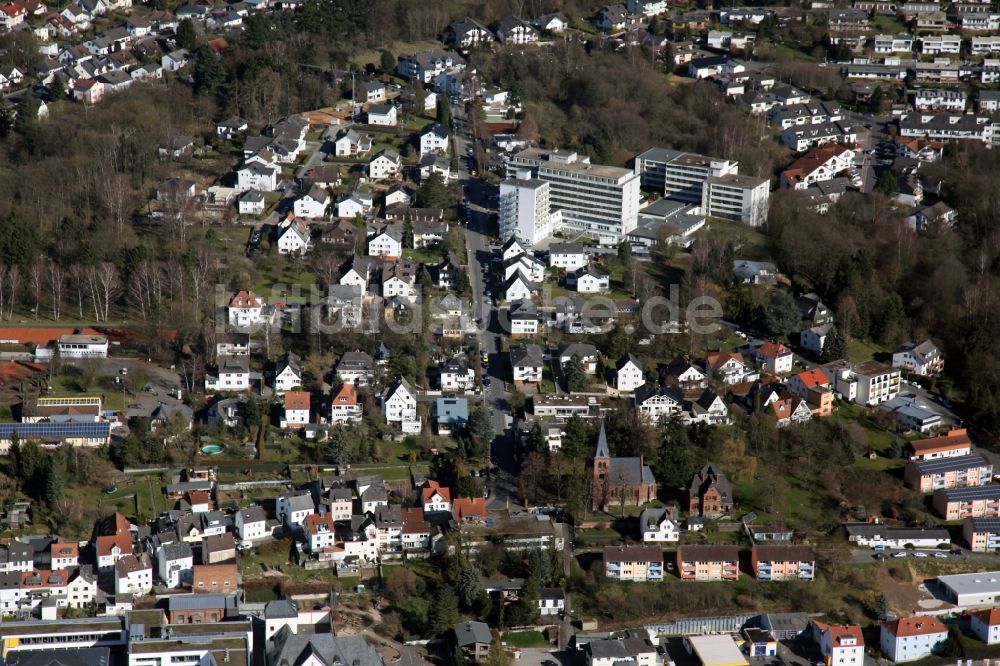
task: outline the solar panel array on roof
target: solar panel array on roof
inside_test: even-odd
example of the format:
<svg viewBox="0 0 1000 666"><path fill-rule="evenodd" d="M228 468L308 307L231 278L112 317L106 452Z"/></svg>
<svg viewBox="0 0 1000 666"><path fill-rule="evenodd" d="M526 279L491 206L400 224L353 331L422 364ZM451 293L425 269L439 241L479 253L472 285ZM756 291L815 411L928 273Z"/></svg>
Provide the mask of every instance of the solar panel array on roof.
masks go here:
<svg viewBox="0 0 1000 666"><path fill-rule="evenodd" d="M968 487L949 489L941 489L936 492L942 493L948 501L973 501L987 499L996 499L1000 498L1000 485L989 485L978 487Z"/></svg>
<svg viewBox="0 0 1000 666"><path fill-rule="evenodd" d="M1000 517L978 517L971 519L972 523L972 530L975 532L983 532L1000 533Z"/></svg>
<svg viewBox="0 0 1000 666"><path fill-rule="evenodd" d="M11 438L14 432L21 438L106 438L110 436L110 424L106 422L41 422L37 423L0 423L0 438Z"/></svg>

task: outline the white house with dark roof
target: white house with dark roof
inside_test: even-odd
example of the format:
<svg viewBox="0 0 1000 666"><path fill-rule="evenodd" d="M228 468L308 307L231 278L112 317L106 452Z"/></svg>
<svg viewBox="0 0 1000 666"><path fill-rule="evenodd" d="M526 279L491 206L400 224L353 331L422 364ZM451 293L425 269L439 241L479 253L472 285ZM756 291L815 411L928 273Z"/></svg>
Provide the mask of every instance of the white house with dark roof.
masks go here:
<svg viewBox="0 0 1000 666"><path fill-rule="evenodd" d="M443 124L435 122L425 127L420 134L419 141L420 155L441 152L448 152L449 131Z"/></svg>
<svg viewBox="0 0 1000 666"><path fill-rule="evenodd" d="M376 180L380 180L395 177L400 174L402 161L399 154L394 151L388 150L384 150L373 158L369 163L368 168L368 174L371 179Z"/></svg>
<svg viewBox="0 0 1000 666"><path fill-rule="evenodd" d="M395 127L398 121L397 110L395 106L391 104L373 104L369 106L367 113L367 121L369 125Z"/></svg>
<svg viewBox="0 0 1000 666"><path fill-rule="evenodd" d="M289 351L281 356L278 360L275 367L274 386L275 392L280 395L297 387L302 386L303 382L302 375L301 360L299 356L293 352Z"/></svg>
<svg viewBox="0 0 1000 666"><path fill-rule="evenodd" d="M293 205L293 209L296 217L307 218L325 218L331 199L329 192L325 189L317 185L313 185L308 192L295 201Z"/></svg>
<svg viewBox="0 0 1000 666"><path fill-rule="evenodd" d="M263 539L270 535L270 531L268 528L266 514L262 506L254 505L240 510L234 514L234 528L241 541L250 542L257 540Z"/></svg>
<svg viewBox="0 0 1000 666"><path fill-rule="evenodd" d="M630 393L634 391L645 383L643 368L641 363L632 353L627 353L620 358L616 364L614 383L615 389L620 393Z"/></svg>
<svg viewBox="0 0 1000 666"><path fill-rule="evenodd" d="M275 504L277 517L282 523L291 528L300 527L304 522L306 517L315 513L315 506L311 492L307 491L298 491L277 497Z"/></svg>

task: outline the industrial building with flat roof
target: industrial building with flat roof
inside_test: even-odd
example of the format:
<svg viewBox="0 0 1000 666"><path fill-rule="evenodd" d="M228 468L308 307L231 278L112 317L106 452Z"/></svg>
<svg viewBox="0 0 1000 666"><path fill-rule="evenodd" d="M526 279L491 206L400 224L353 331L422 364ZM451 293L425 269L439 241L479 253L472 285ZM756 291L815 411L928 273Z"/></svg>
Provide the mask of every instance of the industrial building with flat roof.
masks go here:
<svg viewBox="0 0 1000 666"><path fill-rule="evenodd" d="M953 604L964 608L991 607L1000 604L1000 571L987 571L982 572L939 576L937 580L946 600Z"/></svg>
<svg viewBox="0 0 1000 666"><path fill-rule="evenodd" d="M748 666L748 662L732 638L727 635L706 635L704 636L690 636L685 638L685 645L690 653L694 655L702 666Z"/></svg>

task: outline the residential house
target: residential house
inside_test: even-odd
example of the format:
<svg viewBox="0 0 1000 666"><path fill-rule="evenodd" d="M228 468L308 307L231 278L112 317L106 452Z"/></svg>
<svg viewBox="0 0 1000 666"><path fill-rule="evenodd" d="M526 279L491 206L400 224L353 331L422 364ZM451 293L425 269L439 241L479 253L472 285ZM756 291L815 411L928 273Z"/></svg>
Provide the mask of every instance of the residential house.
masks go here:
<svg viewBox="0 0 1000 666"><path fill-rule="evenodd" d="M139 555L130 554L118 560L115 564L115 594L122 595L144 596L152 592L153 584L153 567L148 554L143 553Z"/></svg>
<svg viewBox="0 0 1000 666"><path fill-rule="evenodd" d="M262 539L270 535L270 531L267 526L267 522L266 515L263 508L257 505L253 505L239 510L234 515L234 526L237 534L242 542L251 542Z"/></svg>
<svg viewBox="0 0 1000 666"><path fill-rule="evenodd" d="M162 544L156 552L157 572L159 578L166 587L171 588L180 587L182 583L190 582L193 565L193 552L190 544L182 541Z"/></svg>
<svg viewBox="0 0 1000 666"><path fill-rule="evenodd" d="M220 534L210 534L204 537L202 541L202 562L207 565L212 565L235 560L237 546L234 534L230 532L225 532Z"/></svg>
<svg viewBox="0 0 1000 666"><path fill-rule="evenodd" d="M833 400L832 382L820 367L800 372L789 379L787 385L789 393L806 401L811 411L813 416L825 417L832 414Z"/></svg>
<svg viewBox="0 0 1000 666"><path fill-rule="evenodd" d="M455 625L453 630L455 639L455 645L465 661L473 663L480 663L486 661L493 643L493 637L489 626L483 622L473 621L464 621Z"/></svg>
<svg viewBox="0 0 1000 666"><path fill-rule="evenodd" d="M383 408L386 421L392 423L400 423L404 430L412 429L415 423L418 432L420 427L420 423L416 411L416 390L403 378L398 378L396 382L386 390L383 400Z"/></svg>
<svg viewBox="0 0 1000 666"><path fill-rule="evenodd" d="M579 293L607 293L610 288L610 276L603 271L593 266L589 265L579 269L567 277L566 285L573 288Z"/></svg>
<svg viewBox="0 0 1000 666"><path fill-rule="evenodd" d="M206 374L205 381L205 388L206 392L229 391L237 392L249 390L250 384L249 357L222 356L217 359L217 373L213 375Z"/></svg>
<svg viewBox="0 0 1000 666"><path fill-rule="evenodd" d="M418 141L421 155L448 152L449 134L448 129L440 123L435 122L427 126L421 131Z"/></svg>
<svg viewBox="0 0 1000 666"><path fill-rule="evenodd" d="M943 372L944 364L944 356L940 349L930 340L926 340L918 344L909 341L893 353L892 365L912 374L923 376L935 376Z"/></svg>
<svg viewBox="0 0 1000 666"><path fill-rule="evenodd" d="M375 363L371 355L364 352L344 352L335 369L335 373L343 382L352 384L358 387L369 386L374 380L374 369Z"/></svg>
<svg viewBox="0 0 1000 666"><path fill-rule="evenodd" d="M637 412L650 423L656 425L662 425L682 413L684 405L684 397L680 389L673 387L666 387L649 384L644 384L635 390L633 400Z"/></svg>
<svg viewBox="0 0 1000 666"><path fill-rule="evenodd" d="M811 148L782 172L780 179L780 187L789 189L804 190L818 182L831 180L839 174L853 167L855 154L852 150L844 146L834 144Z"/></svg>
<svg viewBox="0 0 1000 666"><path fill-rule="evenodd" d="M420 499L422 508L425 513L442 512L452 513L452 503L451 492L449 488L441 486L438 482L432 479L428 479L424 483L420 490L421 492Z"/></svg>
<svg viewBox="0 0 1000 666"><path fill-rule="evenodd" d="M900 663L919 660L931 656L942 649L948 637L948 628L932 615L903 618L883 623L880 630L880 646L883 653L893 662Z"/></svg>
<svg viewBox="0 0 1000 666"><path fill-rule="evenodd" d="M578 360L584 373L592 375L596 373L599 356L599 352L595 346L587 343L573 343L564 345L558 350L558 354L560 367L564 367L569 362L573 361L574 357Z"/></svg>
<svg viewBox="0 0 1000 666"><path fill-rule="evenodd" d="M494 36L488 29L469 17L463 17L452 22L446 29L445 42L464 48L468 48L494 42Z"/></svg>
<svg viewBox="0 0 1000 666"><path fill-rule="evenodd" d="M307 516L313 515L316 511L312 494L308 491L297 491L291 493L278 496L275 503L277 517L281 523L290 528L294 529L302 526Z"/></svg>
<svg viewBox="0 0 1000 666"><path fill-rule="evenodd" d="M972 454L971 441L965 428L950 430L947 434L927 439L917 440L906 443L904 454L911 460L929 460L943 458L966 456Z"/></svg>
<svg viewBox="0 0 1000 666"><path fill-rule="evenodd" d="M337 157L353 157L366 154L371 150L373 142L373 136L351 128L341 134L334 142L334 152Z"/></svg>
<svg viewBox="0 0 1000 666"><path fill-rule="evenodd" d="M664 559L663 550L657 546L605 546L603 553L603 559L605 576L613 580L637 582L653 582L663 580L664 570Z"/></svg>
<svg viewBox="0 0 1000 666"><path fill-rule="evenodd" d="M818 356L821 356L828 337L833 328L833 323L828 323L811 327L800 332L800 346Z"/></svg>
<svg viewBox="0 0 1000 666"><path fill-rule="evenodd" d="M688 487L688 510L690 514L710 518L718 518L733 515L734 507L732 486L725 474L717 464L709 463L704 466L693 478Z"/></svg>
<svg viewBox="0 0 1000 666"><path fill-rule="evenodd" d="M303 385L303 374L301 364L301 358L293 352L289 351L282 355L277 361L275 366L274 385L275 393L281 395L288 391Z"/></svg>
<svg viewBox="0 0 1000 666"><path fill-rule="evenodd" d="M706 581L737 580L739 576L739 552L737 546L713 545L685 545L679 547L676 554L678 574L681 580L692 581Z"/></svg>
<svg viewBox="0 0 1000 666"><path fill-rule="evenodd" d="M395 105L391 104L372 104L368 107L367 114L367 121L368 125L395 127L398 121L397 116L397 109Z"/></svg>
<svg viewBox="0 0 1000 666"><path fill-rule="evenodd" d="M832 626L814 620L811 624L811 634L814 642L818 644L822 656L828 666L856 666L864 662L864 640L860 626L856 625Z"/></svg>
<svg viewBox="0 0 1000 666"><path fill-rule="evenodd" d="M532 344L512 346L509 351L510 362L512 367L514 384L519 387L528 384L539 384L542 380L542 375L544 363L542 349L538 345Z"/></svg>
<svg viewBox="0 0 1000 666"><path fill-rule="evenodd" d="M463 430L468 422L468 401L464 398L438 398L434 404L434 419L437 435L444 436Z"/></svg>
<svg viewBox="0 0 1000 666"><path fill-rule="evenodd" d="M309 392L305 391L289 391L284 394L284 412L280 424L282 428L302 428L310 422L310 408L311 396Z"/></svg>
<svg viewBox="0 0 1000 666"><path fill-rule="evenodd" d="M317 185L313 185L306 194L301 197L294 202L293 207L294 213L296 217L317 219L326 217L327 210L331 202L331 198L329 192L325 189Z"/></svg>
<svg viewBox="0 0 1000 666"><path fill-rule="evenodd" d="M642 365L640 361L630 353L627 353L618 360L615 367L614 386L619 393L630 393L634 391L645 383L645 379Z"/></svg>
<svg viewBox="0 0 1000 666"><path fill-rule="evenodd" d="M330 420L331 424L343 424L356 423L361 420L363 408L359 401L356 387L352 384L345 381L341 387L331 400L331 415Z"/></svg>
<svg viewBox="0 0 1000 666"><path fill-rule="evenodd" d="M812 548L806 545L772 544L756 544L752 547L751 556L751 568L757 580L813 580L815 575L816 559Z"/></svg>
<svg viewBox="0 0 1000 666"><path fill-rule="evenodd" d="M680 537L679 522L676 510L666 507L648 508L643 510L639 517L639 529L643 543L678 542Z"/></svg>
<svg viewBox="0 0 1000 666"><path fill-rule="evenodd" d="M549 266L570 272L574 272L589 265L589 258L582 245L578 243L570 243L561 242L553 243L549 248Z"/></svg>
<svg viewBox="0 0 1000 666"><path fill-rule="evenodd" d="M540 16L534 19L531 23L541 31L556 34L561 33L569 28L569 21L562 13L552 13Z"/></svg>
<svg viewBox="0 0 1000 666"><path fill-rule="evenodd" d="M398 153L387 149L381 152L369 162L368 171L369 177L374 180L381 180L398 176L401 171L401 159Z"/></svg>
<svg viewBox="0 0 1000 666"><path fill-rule="evenodd" d="M368 242L368 255L374 257L381 257L387 260L395 260L402 256L402 244L403 236L402 229L396 225L385 225L377 230L371 237Z"/></svg>
<svg viewBox="0 0 1000 666"><path fill-rule="evenodd" d="M381 103L386 101L386 87L384 83L376 80L366 80L361 82L360 87L360 94L362 97L359 101L363 103Z"/></svg>
<svg viewBox="0 0 1000 666"><path fill-rule="evenodd" d="M538 32L531 24L523 20L512 15L508 15L501 18L496 25L495 32L497 39L503 44L509 44L520 45L536 43L538 40Z"/></svg>
<svg viewBox="0 0 1000 666"><path fill-rule="evenodd" d="M456 391L454 390L466 391L474 388L475 382L475 373L473 369L469 367L467 360L462 357L456 357L442 364L440 371L440 386L442 390L447 391Z"/></svg>
<svg viewBox="0 0 1000 666"><path fill-rule="evenodd" d="M705 364L706 368L706 373L709 377L720 381L726 385L732 385L756 381L759 376L757 372L748 366L741 354L724 352L712 352L707 355Z"/></svg>
<svg viewBox="0 0 1000 666"><path fill-rule="evenodd" d="M779 343L775 342L767 342L754 350L754 357L761 363L762 369L766 372L773 374L785 374L791 372L794 361L794 355L790 349Z"/></svg>

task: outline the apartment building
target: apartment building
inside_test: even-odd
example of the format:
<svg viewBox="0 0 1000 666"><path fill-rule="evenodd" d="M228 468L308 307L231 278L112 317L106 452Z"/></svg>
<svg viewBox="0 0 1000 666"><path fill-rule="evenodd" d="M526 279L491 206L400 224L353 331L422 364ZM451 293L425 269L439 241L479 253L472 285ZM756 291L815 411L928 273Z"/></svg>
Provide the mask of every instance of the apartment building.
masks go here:
<svg viewBox="0 0 1000 666"><path fill-rule="evenodd" d="M528 148L511 157L512 167L530 169L533 178L549 183L549 213L562 215L553 231L559 228L588 234L607 244L617 243L636 227L640 195L640 177L631 170L617 167L591 164L589 158L570 151L550 151Z"/></svg>
<svg viewBox="0 0 1000 666"><path fill-rule="evenodd" d="M722 176L711 176L703 184L702 209L707 216L736 220L754 227L761 226L766 222L769 205L769 179L733 174L729 174Z"/></svg>
<svg viewBox="0 0 1000 666"><path fill-rule="evenodd" d="M751 566L755 576L760 580L813 580L815 575L815 555L811 547L806 545L768 544L754 544L751 553Z"/></svg>
<svg viewBox="0 0 1000 666"><path fill-rule="evenodd" d="M947 434L931 438L913 441L906 444L905 451L908 458L912 460L929 460L941 458L965 456L972 453L970 440L965 428L950 430Z"/></svg>
<svg viewBox="0 0 1000 666"><path fill-rule="evenodd" d="M970 628L974 634L982 641L988 645L994 645L1000 643L1000 608L991 608L986 610L980 611L972 614L970 620Z"/></svg>
<svg viewBox="0 0 1000 666"><path fill-rule="evenodd" d="M668 198L698 204L703 202L705 182L710 178L738 174L738 162L689 153L670 151L675 154L663 163L664 196Z"/></svg>
<svg viewBox="0 0 1000 666"><path fill-rule="evenodd" d="M938 35L934 36L925 36L920 39L921 47L921 52L925 55L938 55L942 54L957 55L961 54L962 39L960 35Z"/></svg>
<svg viewBox="0 0 1000 666"><path fill-rule="evenodd" d="M882 624L880 632L880 646L883 653L892 661L898 663L917 660L930 656L944 645L948 635L948 628L932 616L920 616L900 619Z"/></svg>
<svg viewBox="0 0 1000 666"><path fill-rule="evenodd" d="M936 512L946 520L956 520L973 517L1000 517L1000 485L985 485L987 486L944 489L935 490L933 497L933 505Z"/></svg>
<svg viewBox="0 0 1000 666"><path fill-rule="evenodd" d="M646 582L659 581L663 579L664 565L663 551L657 546L607 546L604 550L604 561L605 575L609 578L616 580L640 582Z"/></svg>
<svg viewBox="0 0 1000 666"><path fill-rule="evenodd" d="M515 178L502 181L499 188L498 217L499 235L504 239L515 236L529 244L534 244L551 236L553 232L552 217L550 211L550 183L536 178L520 179Z"/></svg>
<svg viewBox="0 0 1000 666"><path fill-rule="evenodd" d="M798 190L804 190L816 183L833 179L836 175L845 171L853 166L855 153L850 149L839 145L833 144L811 149L782 172L780 179L780 187Z"/></svg>
<svg viewBox="0 0 1000 666"><path fill-rule="evenodd" d="M947 529L939 528L896 528L874 523L849 523L844 526L850 542L860 547L899 549L906 548L935 548L942 544L950 543L950 535Z"/></svg>
<svg viewBox="0 0 1000 666"><path fill-rule="evenodd" d="M972 37L970 41L970 54L977 56L984 56L1000 52L1000 36L988 36L984 37Z"/></svg>
<svg viewBox="0 0 1000 666"><path fill-rule="evenodd" d="M992 552L1000 550L1000 517L980 517L976 518L966 518L963 522L963 538L973 552Z"/></svg>
<svg viewBox="0 0 1000 666"><path fill-rule="evenodd" d="M677 556L677 564L679 576L683 580L702 581L737 580L739 576L739 552L737 546L697 545L678 547Z"/></svg>
<svg viewBox="0 0 1000 666"><path fill-rule="evenodd" d="M960 113L964 112L967 100L967 93L963 90L927 89L921 89L914 92L914 108L919 111L936 111L940 110Z"/></svg>
<svg viewBox="0 0 1000 666"><path fill-rule="evenodd" d="M899 121L901 137L922 137L934 140L975 140L985 142L989 141L990 137L989 133L991 125L989 118L984 116L945 114L914 113L902 115Z"/></svg>
<svg viewBox="0 0 1000 666"><path fill-rule="evenodd" d="M825 374L833 380L834 390L845 399L865 406L881 404L893 398L899 393L900 381L900 370L872 360L857 364L844 361L838 361L822 366Z"/></svg>
<svg viewBox="0 0 1000 666"><path fill-rule="evenodd" d="M923 493L928 493L939 489L984 486L991 482L993 467L981 455L972 455L928 460L912 461L904 467L904 480L906 485Z"/></svg>

